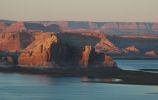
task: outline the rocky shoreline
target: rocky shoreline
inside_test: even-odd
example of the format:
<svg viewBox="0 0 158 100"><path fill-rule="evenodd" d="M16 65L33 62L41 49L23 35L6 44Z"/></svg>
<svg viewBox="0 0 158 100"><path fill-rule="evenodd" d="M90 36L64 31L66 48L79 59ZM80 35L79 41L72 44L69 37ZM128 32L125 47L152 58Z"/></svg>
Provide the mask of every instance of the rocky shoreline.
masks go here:
<svg viewBox="0 0 158 100"><path fill-rule="evenodd" d="M73 68L68 69L46 68L32 68L14 67L7 67L9 68L4 67L0 67L0 72L7 73L12 73L29 74L42 74L47 75L53 77L86 77L86 80L82 82L93 82L104 83L121 84L127 84L144 85L158 85L158 73L154 73L139 71L134 71L124 70L117 68L85 68L71 69Z"/></svg>

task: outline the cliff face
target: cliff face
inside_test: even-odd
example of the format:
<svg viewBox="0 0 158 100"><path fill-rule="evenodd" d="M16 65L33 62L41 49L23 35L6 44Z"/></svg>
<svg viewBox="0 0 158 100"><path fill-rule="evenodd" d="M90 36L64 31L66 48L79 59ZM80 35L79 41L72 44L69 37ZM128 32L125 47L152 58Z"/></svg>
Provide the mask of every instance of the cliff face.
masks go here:
<svg viewBox="0 0 158 100"><path fill-rule="evenodd" d="M39 33L36 33L34 42L32 42L25 50L24 48L24 52L20 55L18 60L19 66L28 67L46 67L44 68L50 67L54 67L73 68L79 68L98 67L105 67L109 66L113 67L116 66L112 58L109 60L107 60L105 54L100 52L96 52L94 46L101 40L95 37L85 36L84 36L81 34L75 34L71 33L71 34L66 33L60 34L49 33L45 32L46 33L37 32Z"/></svg>
<svg viewBox="0 0 158 100"><path fill-rule="evenodd" d="M3 51L7 51L12 52L19 51L27 47L34 39L34 35L32 33L26 32L10 32L6 33L8 32L2 32L4 33L0 33L0 50Z"/></svg>
<svg viewBox="0 0 158 100"><path fill-rule="evenodd" d="M16 22L14 23L13 23L9 26L2 31L4 32L20 32L26 30L26 29L23 22Z"/></svg>
<svg viewBox="0 0 158 100"><path fill-rule="evenodd" d="M81 65L86 68L87 67L88 67L89 60L89 56L91 52L92 48L91 46L85 46L83 49L80 62Z"/></svg>
<svg viewBox="0 0 158 100"><path fill-rule="evenodd" d="M8 51L18 51L20 48L20 42L19 33L0 33L0 50L3 51L7 50Z"/></svg>
<svg viewBox="0 0 158 100"><path fill-rule="evenodd" d="M157 54L158 48L158 37L156 36L158 32L158 23L148 23L122 22L97 22L75 21L45 21L23 22L18 22L14 21L8 22L3 21L5 22L0 21L0 50L3 51L7 51L11 52L18 51L25 51L28 46L34 41L36 41L42 39L45 37L45 33L41 35L42 32L55 32L57 33L57 37L60 41L60 44L62 40L62 49L66 50L68 53L67 46L64 46L65 44L69 46L74 47L78 46L78 50L85 48L87 46L91 46L91 48L95 48L95 51L99 53L104 53L115 57L122 56L135 56L148 57L148 51L155 51ZM81 60L80 63L85 63L85 62ZM103 36L108 33L108 36ZM65 33L61 35L58 35L62 33ZM71 35L66 33L72 33ZM84 54L79 54L84 56ZM156 56L151 56L154 57Z"/></svg>
<svg viewBox="0 0 158 100"><path fill-rule="evenodd" d="M105 52L111 54L120 54L121 52L121 50L112 43L105 37L102 37L99 43L97 43L96 48L97 51L100 52Z"/></svg>
<svg viewBox="0 0 158 100"><path fill-rule="evenodd" d="M54 45L52 44L57 42L57 40L56 36L52 33L37 33L35 34L40 34L40 36L38 36L36 35L35 39L24 51L19 57L18 61L20 66L29 67L29 66L32 67L41 67L39 66L45 67L50 66L52 65L49 65L49 63L51 59L51 46Z"/></svg>
<svg viewBox="0 0 158 100"><path fill-rule="evenodd" d="M87 36L92 37L99 39L99 42L95 44L95 48L96 52L103 52L107 54L120 54L121 52L121 50L106 38L107 37L100 33L94 33L90 32L88 33L82 33L83 36Z"/></svg>

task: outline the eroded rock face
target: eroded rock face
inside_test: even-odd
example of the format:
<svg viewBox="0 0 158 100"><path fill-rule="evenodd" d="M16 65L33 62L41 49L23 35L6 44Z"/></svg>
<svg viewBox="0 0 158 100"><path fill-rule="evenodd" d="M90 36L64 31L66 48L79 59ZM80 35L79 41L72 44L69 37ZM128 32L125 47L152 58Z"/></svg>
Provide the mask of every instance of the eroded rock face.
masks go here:
<svg viewBox="0 0 158 100"><path fill-rule="evenodd" d="M84 36L80 34L76 35L72 34L64 34L58 35L50 33L45 33L37 32L39 33L35 33L35 41L28 46L20 56L18 62L19 62L19 66L30 67L43 67L41 68L54 67L73 68L79 68L98 67L107 67L111 66L111 67L115 66L113 61L111 57L108 61L104 53L98 52L96 52L94 47L98 41L99 40L93 37L85 36Z"/></svg>
<svg viewBox="0 0 158 100"><path fill-rule="evenodd" d="M6 32L19 32L27 30L26 29L26 28L23 22L16 22L14 23L13 23L9 26L6 28L4 28L6 29L2 31Z"/></svg>
<svg viewBox="0 0 158 100"><path fill-rule="evenodd" d="M104 64L108 67L113 67L111 66L116 67L117 67L116 63L111 56L109 56L105 55L104 58Z"/></svg>
<svg viewBox="0 0 158 100"><path fill-rule="evenodd" d="M52 33L38 33L36 34L40 34L44 37L41 39L39 39L41 37L36 37L37 39L35 39L35 41L29 45L19 57L18 62L20 66L29 67L29 66L32 67L47 67L52 65L49 63L51 60L51 46L54 45L52 44L57 42L57 37Z"/></svg>
<svg viewBox="0 0 158 100"><path fill-rule="evenodd" d="M92 48L91 46L85 46L83 49L82 53L82 57L80 61L80 63L83 67L87 68L85 67L88 67L89 60L89 56L91 52Z"/></svg>
<svg viewBox="0 0 158 100"><path fill-rule="evenodd" d="M118 48L107 39L108 38L102 37L100 42L96 44L96 50L99 52L105 52L111 54L120 54L121 52L122 51Z"/></svg>
<svg viewBox="0 0 158 100"><path fill-rule="evenodd" d="M13 22L7 25L5 23L1 22L0 23L0 32L25 32L23 31L27 32L25 31L30 32L38 32L36 31L41 32L58 32L56 33L61 32L61 30L59 26L55 24L50 24L52 25L45 26L42 24L38 23L24 22Z"/></svg>
<svg viewBox="0 0 158 100"><path fill-rule="evenodd" d="M107 63L107 60L105 60L105 55L102 51L95 48L98 43L102 43L102 45L106 47L102 49L104 50L106 49L109 51L114 49L115 52L116 47L109 41L101 35L99 34L87 33L81 34L83 33L65 33L57 34L50 32L14 32L12 33L0 33L0 49L2 52L6 52L5 58L8 63L14 63L14 65L17 65L23 67L37 67L41 68L56 67L64 67L79 68L98 67L102 67L113 66L112 62L111 64ZM6 56L11 55L10 58ZM112 59L111 60L113 63Z"/></svg>
<svg viewBox="0 0 158 100"><path fill-rule="evenodd" d="M139 48L138 50L135 46L130 46L124 49L125 54L126 53L130 52L137 53L139 52Z"/></svg>
<svg viewBox="0 0 158 100"><path fill-rule="evenodd" d="M82 33L83 37L84 36L94 37L99 39L99 42L95 44L95 48L97 52L102 52L112 54L120 54L121 52L121 50L117 47L104 36L103 34L99 33Z"/></svg>
<svg viewBox="0 0 158 100"><path fill-rule="evenodd" d="M19 33L0 33L0 50L3 51L9 51L14 52L19 50L20 48L20 42Z"/></svg>
<svg viewBox="0 0 158 100"><path fill-rule="evenodd" d="M34 37L32 33L26 32L13 32L9 33L5 32L1 32L3 33L0 33L0 51L5 51L12 52L19 51L25 48L31 43L32 43L33 40L34 42Z"/></svg>

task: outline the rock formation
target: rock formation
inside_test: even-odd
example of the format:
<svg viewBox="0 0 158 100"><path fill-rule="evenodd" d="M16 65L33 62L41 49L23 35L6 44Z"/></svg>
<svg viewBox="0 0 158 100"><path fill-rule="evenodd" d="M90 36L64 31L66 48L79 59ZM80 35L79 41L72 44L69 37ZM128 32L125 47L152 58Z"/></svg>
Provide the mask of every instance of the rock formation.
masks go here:
<svg viewBox="0 0 158 100"><path fill-rule="evenodd" d="M24 51L19 57L18 64L19 62L19 66L28 67L37 67L46 68L51 67L76 68L80 68L99 67L104 67L111 66L111 67L115 66L115 64L111 57L108 61L104 53L98 52L96 52L94 47L97 43L99 40L99 39L95 37L85 36L81 35L83 34L77 34L69 33L71 34L65 33L56 35L56 34L45 32L46 33L39 32L37 33L33 33L37 35L35 35L35 39Z"/></svg>
<svg viewBox="0 0 158 100"><path fill-rule="evenodd" d="M25 32L7 32L9 33L5 32L1 32L3 33L0 33L0 51L7 51L12 52L19 51L25 48L33 41L34 41L34 35L33 33Z"/></svg>
<svg viewBox="0 0 158 100"><path fill-rule="evenodd" d="M104 64L109 67L113 67L111 66L117 67L116 63L112 58L111 56L106 56L105 54L104 59Z"/></svg>
<svg viewBox="0 0 158 100"><path fill-rule="evenodd" d="M125 54L126 53L130 52L137 53L139 52L139 48L138 50L135 46L130 46L124 49Z"/></svg>
<svg viewBox="0 0 158 100"><path fill-rule="evenodd" d="M19 33L0 33L0 50L3 51L7 51L5 50L13 52L15 51L18 51L20 48L20 42Z"/></svg>
<svg viewBox="0 0 158 100"><path fill-rule="evenodd" d="M149 51L144 54L147 56L152 57L156 57L157 55L155 51Z"/></svg>
<svg viewBox="0 0 158 100"><path fill-rule="evenodd" d="M120 54L121 52L122 51L118 48L105 37L102 37L99 43L96 44L96 50L100 52L105 52L111 54Z"/></svg>
<svg viewBox="0 0 158 100"><path fill-rule="evenodd" d="M103 34L99 33L93 33L89 32L91 33L82 33L83 36L87 36L97 38L100 40L95 46L96 51L99 52L103 52L107 54L107 53L112 54L120 54L121 52L121 50L117 47L104 36Z"/></svg>
<svg viewBox="0 0 158 100"><path fill-rule="evenodd" d="M92 47L90 46L85 46L83 49L82 53L82 57L80 61L80 63L83 67L87 68L85 67L88 67L89 56L91 52Z"/></svg>
<svg viewBox="0 0 158 100"><path fill-rule="evenodd" d="M5 32L20 32L26 30L25 26L23 22L17 22L13 23L9 26L6 28L4 28L6 29L2 31Z"/></svg>
<svg viewBox="0 0 158 100"><path fill-rule="evenodd" d="M47 32L61 32L61 30L59 26L55 24L50 24L52 25L45 26L42 24L27 22L13 22L8 25L4 24L6 23L0 22L0 32L25 32L23 31L27 32L25 31L30 32L28 31L35 32L37 31L42 32L40 31Z"/></svg>
<svg viewBox="0 0 158 100"><path fill-rule="evenodd" d="M40 22L33 22L36 23L46 25L56 24L60 26L61 27L63 31L72 32L72 31L75 32L93 32L98 31L104 33L102 34L111 35L125 35L129 36L134 35L156 35L156 34L158 31L158 23L152 23L136 22L97 22L75 21L42 21Z"/></svg>
<svg viewBox="0 0 158 100"><path fill-rule="evenodd" d="M150 51L156 51L154 52L158 51L158 37L156 36L150 35L152 36L108 36L108 39L114 44L121 49L123 50L121 51L125 52L120 55L113 55L113 57L116 57L129 58L129 57L134 59L135 58L139 58L141 59L145 57L144 54L145 56L145 52ZM138 52L130 52L127 50L124 49L130 46L135 46L131 48L133 48L133 51L140 51ZM154 58L158 58L156 57L158 56L154 57Z"/></svg>
<svg viewBox="0 0 158 100"><path fill-rule="evenodd" d="M52 33L36 33L36 34L40 34L39 38L37 35L36 36L38 37L35 37L35 41L30 44L24 51L20 56L18 61L20 66L22 66L27 67L25 66L42 67L40 66L44 67L48 67L48 65L50 66L52 65L49 65L50 60L51 62L51 46L54 45L52 44L57 42L57 40L56 36Z"/></svg>

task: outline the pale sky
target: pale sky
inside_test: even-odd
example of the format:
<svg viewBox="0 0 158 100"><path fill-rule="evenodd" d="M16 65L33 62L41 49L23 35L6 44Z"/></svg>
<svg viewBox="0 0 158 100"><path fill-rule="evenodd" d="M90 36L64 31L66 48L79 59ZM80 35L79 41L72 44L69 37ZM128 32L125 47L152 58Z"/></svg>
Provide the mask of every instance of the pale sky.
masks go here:
<svg viewBox="0 0 158 100"><path fill-rule="evenodd" d="M87 21L113 21L134 22L143 22L141 21L150 22L158 22L158 0L0 0L0 19L7 19L23 21L24 20L29 20L33 21L42 20L48 21L61 20L67 20L80 21L78 20Z"/></svg>

